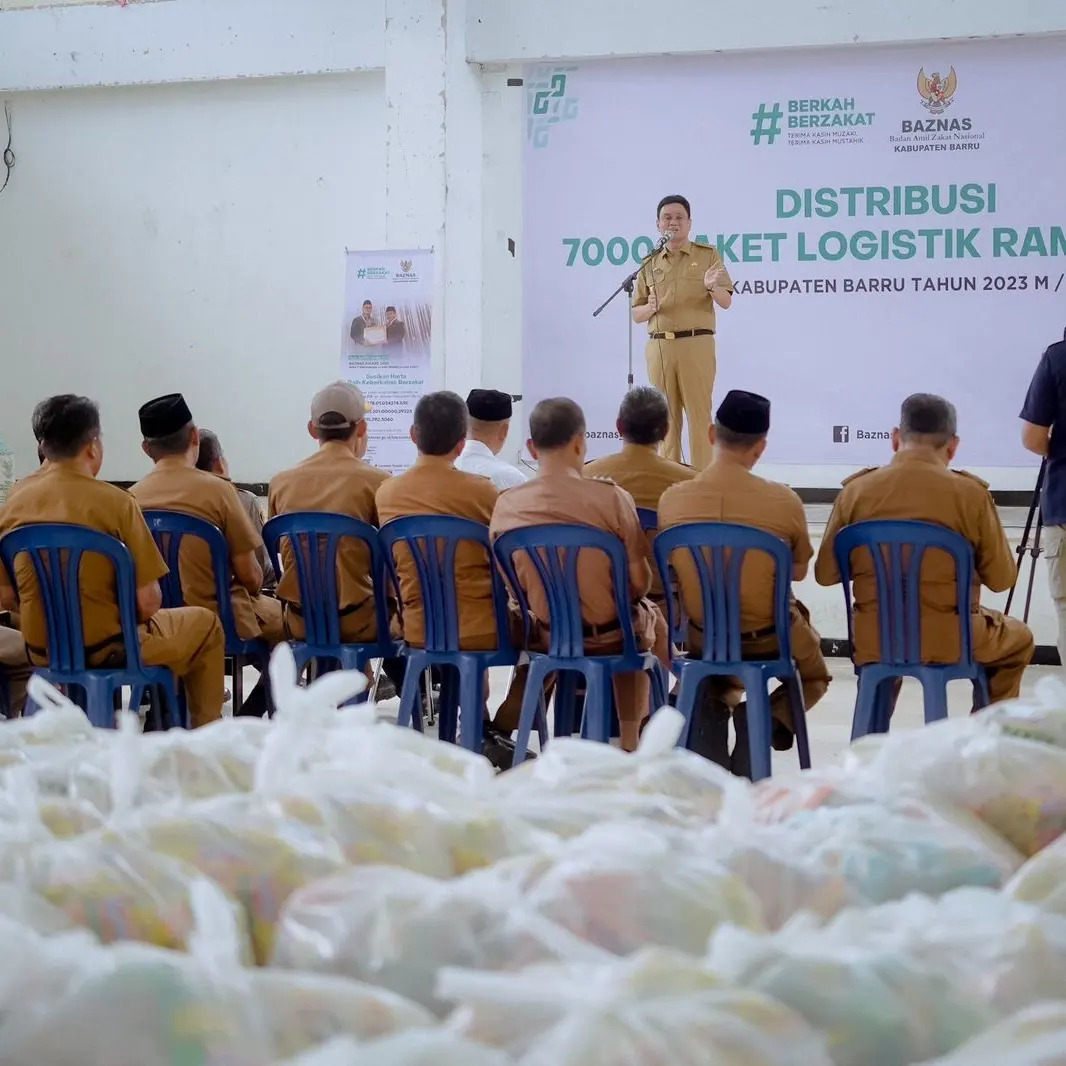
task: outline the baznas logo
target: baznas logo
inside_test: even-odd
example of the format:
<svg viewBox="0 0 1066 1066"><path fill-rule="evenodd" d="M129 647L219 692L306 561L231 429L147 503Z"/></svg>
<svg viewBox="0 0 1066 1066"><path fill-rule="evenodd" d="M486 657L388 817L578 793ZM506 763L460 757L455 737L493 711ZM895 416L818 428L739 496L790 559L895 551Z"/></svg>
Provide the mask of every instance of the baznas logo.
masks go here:
<svg viewBox="0 0 1066 1066"><path fill-rule="evenodd" d="M413 265L413 260L401 260L400 264L402 273L406 274L410 273Z"/></svg>
<svg viewBox="0 0 1066 1066"><path fill-rule="evenodd" d="M946 78L942 78L937 71L927 77L923 68L919 71L917 83L918 92L922 99L922 104L931 114L941 114L951 105L953 97L957 89L957 76L952 66Z"/></svg>

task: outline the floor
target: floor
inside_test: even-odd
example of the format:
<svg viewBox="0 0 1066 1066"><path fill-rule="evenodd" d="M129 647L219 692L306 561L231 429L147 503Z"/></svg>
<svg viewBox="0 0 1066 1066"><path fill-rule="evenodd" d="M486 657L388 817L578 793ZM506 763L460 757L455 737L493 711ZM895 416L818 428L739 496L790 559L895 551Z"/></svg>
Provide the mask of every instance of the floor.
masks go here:
<svg viewBox="0 0 1066 1066"><path fill-rule="evenodd" d="M813 769L837 763L849 743L856 688L853 670L849 660L831 659L829 665L834 679L826 695L811 712L808 721ZM906 680L892 722L892 730L920 728L923 724L921 687L915 682ZM965 715L970 711L970 687L962 682L953 684L949 690L949 704L952 715ZM490 709L494 709L502 701L508 685L510 672L506 669L491 670ZM1041 677L1060 675L1058 668L1044 667L1030 667L1025 676L1022 695L1030 694ZM775 772L788 772L798 769L795 750L785 753L774 753ZM398 711L398 699L392 699L381 705L383 711L394 714Z"/></svg>

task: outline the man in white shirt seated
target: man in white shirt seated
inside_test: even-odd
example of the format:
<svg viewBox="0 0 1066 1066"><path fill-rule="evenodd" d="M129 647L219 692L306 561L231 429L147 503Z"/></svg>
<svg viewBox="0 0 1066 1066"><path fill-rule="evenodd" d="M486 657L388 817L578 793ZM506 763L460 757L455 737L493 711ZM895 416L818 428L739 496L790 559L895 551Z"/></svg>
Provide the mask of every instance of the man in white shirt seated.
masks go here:
<svg viewBox="0 0 1066 1066"><path fill-rule="evenodd" d="M509 394L494 390L476 389L470 392L466 401L469 415L468 434L463 450L455 464L456 469L489 479L500 492L526 482L528 478L520 469L498 458L507 440L512 412L512 398Z"/></svg>

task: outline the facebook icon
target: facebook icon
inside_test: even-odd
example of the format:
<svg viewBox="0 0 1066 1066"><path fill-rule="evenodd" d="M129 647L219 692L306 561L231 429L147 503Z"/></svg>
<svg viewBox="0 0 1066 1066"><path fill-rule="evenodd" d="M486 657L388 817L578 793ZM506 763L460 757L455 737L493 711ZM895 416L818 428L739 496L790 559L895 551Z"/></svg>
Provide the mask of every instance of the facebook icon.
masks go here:
<svg viewBox="0 0 1066 1066"><path fill-rule="evenodd" d="M845 425L837 425L833 427L833 439L834 443L848 443L849 439L849 427Z"/></svg>

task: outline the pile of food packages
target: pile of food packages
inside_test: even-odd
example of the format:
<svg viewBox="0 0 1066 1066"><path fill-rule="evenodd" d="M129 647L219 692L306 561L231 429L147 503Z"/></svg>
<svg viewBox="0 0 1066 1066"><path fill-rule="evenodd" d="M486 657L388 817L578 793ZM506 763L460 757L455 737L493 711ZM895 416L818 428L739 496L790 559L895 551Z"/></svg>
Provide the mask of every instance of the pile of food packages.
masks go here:
<svg viewBox="0 0 1066 1066"><path fill-rule="evenodd" d="M785 773L752 787L676 744L682 719L669 707L652 717L637 754L575 739L557 739L536 759L499 776L482 757L379 720L373 705L347 705L364 680L341 672L298 688L291 655L282 647L272 663L276 719L226 719L195 732L144 733L131 713L115 731L92 730L83 714L37 678L32 683L39 713L0 728L0 1066L911 1066L1048 1066L1066 1061L1066 687L1045 678L1034 697L920 729L863 739L833 769Z"/></svg>

